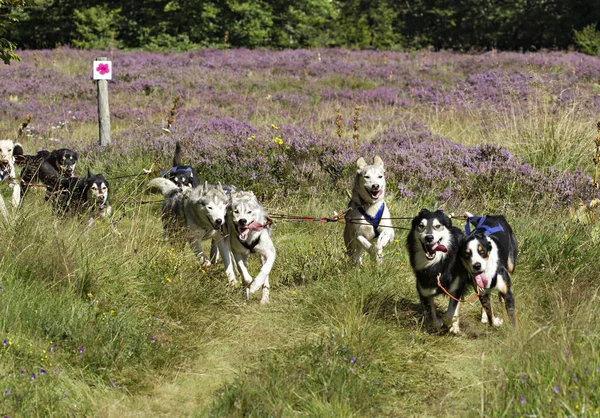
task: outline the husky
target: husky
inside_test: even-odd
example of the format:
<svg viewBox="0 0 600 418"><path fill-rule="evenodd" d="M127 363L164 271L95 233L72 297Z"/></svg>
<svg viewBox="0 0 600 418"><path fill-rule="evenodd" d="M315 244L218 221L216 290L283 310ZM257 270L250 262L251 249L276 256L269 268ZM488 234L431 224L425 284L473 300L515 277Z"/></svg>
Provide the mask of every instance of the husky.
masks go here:
<svg viewBox="0 0 600 418"><path fill-rule="evenodd" d="M262 288L261 305L269 302L270 287L269 280L269 275L276 257L276 250L270 235L270 221L265 210L251 191L231 191L231 202L228 216L231 250L237 266L245 284L245 298ZM261 256L262 267L255 279L248 273L247 261L251 253L255 253Z"/></svg>
<svg viewBox="0 0 600 418"><path fill-rule="evenodd" d="M386 186L384 164L380 156L375 156L373 165L368 165L362 156L357 161L357 171L355 176L351 199L349 205L350 209L346 214L346 224L344 230L344 238L347 254L352 257L356 264L362 264L362 252L367 250L380 264L382 259L383 247L393 240L394 236L389 210L384 199Z"/></svg>
<svg viewBox="0 0 600 418"><path fill-rule="evenodd" d="M224 230L227 208L230 199L220 184L216 186L205 184L182 191L170 180L160 177L150 181L149 186L160 190L165 199L163 206L163 225L168 233L174 234L183 229L188 237L193 251L206 266L210 266L217 258L217 248L223 260L226 275L230 284L235 285L236 281L231 260L229 241ZM209 238L213 240L210 259L204 254L201 244L203 240Z"/></svg>
<svg viewBox="0 0 600 418"><path fill-rule="evenodd" d="M51 151L43 150L39 151L35 154L25 154L23 149L20 145L16 145L14 152L16 164L23 166L20 176L21 194L22 196L31 184L41 182L51 191L56 191L60 185L61 179L66 178L71 178L75 176L75 170L78 160L78 153L70 149L66 148Z"/></svg>
<svg viewBox="0 0 600 418"><path fill-rule="evenodd" d="M178 186L182 190L199 186L199 180L197 172L192 166L182 165L181 160L181 155L182 151L180 142L176 142L176 146L173 161L173 168L169 171L168 178Z"/></svg>
<svg viewBox="0 0 600 418"><path fill-rule="evenodd" d="M112 208L109 199L109 183L102 174L94 174L88 169L87 176L82 178L74 177L65 178L61 179L56 189L52 190L48 186L48 199L52 204L54 212L60 215L64 215L69 212L73 212L81 215L89 213L88 226L92 226L95 221L108 217L112 214Z"/></svg>
<svg viewBox="0 0 600 418"><path fill-rule="evenodd" d="M497 289L501 299L504 299L508 316L512 325L516 326L517 322L514 296L512 291L511 276L515 269L518 250L518 244L511 227L502 215L478 217L466 212L467 222L465 229L468 236L461 247L460 257L470 279L478 292L482 307L481 323L488 323L493 326L498 326L503 323L502 319L493 315L490 295L492 290ZM472 232L470 226L474 227Z"/></svg>
<svg viewBox="0 0 600 418"><path fill-rule="evenodd" d="M450 297L448 308L443 320L438 319L434 300L435 296L443 294L443 290L438 286L438 281L455 299L460 299L463 294L466 280L464 268L458 259L458 256L464 236L461 229L452 226L451 220L443 211L439 210L432 212L423 208L412 221L411 229L407 237L406 243L411 265L416 277L416 285L420 300L425 310L429 314L434 327L439 329L444 323L450 327L449 332L455 334L460 332L458 315L459 311L458 302Z"/></svg>
<svg viewBox="0 0 600 418"><path fill-rule="evenodd" d="M18 207L20 203L21 192L19 183L16 181L15 162L14 151L15 145L12 140L0 140L0 182L6 179L10 182L10 187L13 189L11 202L13 207ZM5 218L8 219L8 213L2 196L0 196L0 211ZM18 143L16 146L20 146Z"/></svg>

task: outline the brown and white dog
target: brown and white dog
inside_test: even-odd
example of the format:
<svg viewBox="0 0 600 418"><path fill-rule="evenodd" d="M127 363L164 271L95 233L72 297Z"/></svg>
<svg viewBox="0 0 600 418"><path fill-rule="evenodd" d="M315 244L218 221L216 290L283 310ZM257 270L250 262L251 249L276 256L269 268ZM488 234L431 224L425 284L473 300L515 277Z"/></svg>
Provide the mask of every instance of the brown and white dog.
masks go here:
<svg viewBox="0 0 600 418"><path fill-rule="evenodd" d="M367 251L380 263L382 259L383 247L393 240L394 236L389 210L384 199L386 182L385 177L384 163L379 156L375 156L373 165L368 165L363 157L357 159L357 168L352 191L352 195L349 205L350 209L346 214L346 223L344 231L344 238L347 254L352 257L356 264L362 264L362 252Z"/></svg>

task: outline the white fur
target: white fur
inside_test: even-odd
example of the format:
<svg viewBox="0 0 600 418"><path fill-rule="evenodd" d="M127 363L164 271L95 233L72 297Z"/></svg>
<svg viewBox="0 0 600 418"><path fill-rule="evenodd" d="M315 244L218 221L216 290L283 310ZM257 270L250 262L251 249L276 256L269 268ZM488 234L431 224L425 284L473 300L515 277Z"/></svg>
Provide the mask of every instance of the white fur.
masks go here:
<svg viewBox="0 0 600 418"><path fill-rule="evenodd" d="M276 250L270 235L270 228L266 225L268 221L267 214L252 192L240 191L233 191L231 195L231 203L228 215L229 237L231 250L236 264L246 286L245 291L245 297L262 289L261 304L269 303L270 290L269 275L276 257ZM260 256L262 265L258 274L253 278L249 273L247 264L249 256L253 252ZM244 229L242 224L250 225L253 221L265 226L258 231L249 230L245 238L239 232ZM258 242L251 252L242 242L251 245L251 243Z"/></svg>
<svg viewBox="0 0 600 418"><path fill-rule="evenodd" d="M357 170L352 191L352 197L349 205L351 209L346 213L347 220L344 231L344 239L348 255L352 256L354 262L358 265L362 264L362 252L367 251L380 264L382 260L383 249L394 237L390 213L384 199L386 186L384 164L380 157L376 156L372 165L368 165L362 157L357 160ZM373 227L360 212L358 208L362 207L369 216L374 218L383 203L384 209L378 230L380 234L377 238ZM378 196L374 194L379 191Z"/></svg>
<svg viewBox="0 0 600 418"><path fill-rule="evenodd" d="M15 162L13 154L14 144L12 140L0 140L0 163L3 166L2 171L6 171L6 175L5 179L8 178L13 189L11 202L13 207L18 207L20 203L20 198L21 192L19 182L17 181L14 162ZM4 217L8 220L8 213L4 201L0 195L0 211Z"/></svg>
<svg viewBox="0 0 600 418"><path fill-rule="evenodd" d="M430 259L427 258L423 249L419 249L415 253L415 270L422 270L428 268L433 265L444 260L447 255L452 252L451 235L447 228L440 223L436 218L432 221L433 228L431 232L434 237L434 241L444 245L448 249L447 253L436 251L434 258ZM425 236L429 234L426 229L427 225L427 220L423 219L415 232L417 240L422 246L427 243Z"/></svg>
<svg viewBox="0 0 600 418"><path fill-rule="evenodd" d="M172 215L183 218L185 226L190 234L190 243L194 252L203 262L205 266L210 266L212 261L204 254L201 243L204 239L213 239L212 248L218 249L223 260L224 268L230 284L236 285L236 281L233 266L231 262L231 255L229 241L223 233L223 228L225 224L228 199L221 186L210 186L206 184L187 190L182 193L176 185L168 179L160 177L150 181L149 187L160 189L165 197L166 211L172 211ZM217 254L211 254L215 260Z"/></svg>

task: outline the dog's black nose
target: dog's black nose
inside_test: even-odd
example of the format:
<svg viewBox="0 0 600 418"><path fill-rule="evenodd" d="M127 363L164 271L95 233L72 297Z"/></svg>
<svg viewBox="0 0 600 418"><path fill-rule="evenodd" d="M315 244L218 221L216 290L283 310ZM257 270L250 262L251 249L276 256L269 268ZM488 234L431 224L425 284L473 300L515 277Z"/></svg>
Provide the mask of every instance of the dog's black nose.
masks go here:
<svg viewBox="0 0 600 418"><path fill-rule="evenodd" d="M245 226L247 224L247 220L243 218L238 220L238 224L241 226Z"/></svg>
<svg viewBox="0 0 600 418"><path fill-rule="evenodd" d="M215 221L215 225L217 226L220 226L223 222L223 220L219 218L220 219L216 219Z"/></svg>
<svg viewBox="0 0 600 418"><path fill-rule="evenodd" d="M478 272L481 270L481 263L477 262L473 264L473 269Z"/></svg>
<svg viewBox="0 0 600 418"><path fill-rule="evenodd" d="M430 243L434 241L434 236L430 234L425 236L425 240Z"/></svg>
<svg viewBox="0 0 600 418"><path fill-rule="evenodd" d="M379 190L380 186L379 184L373 184L372 187L373 190Z"/></svg>

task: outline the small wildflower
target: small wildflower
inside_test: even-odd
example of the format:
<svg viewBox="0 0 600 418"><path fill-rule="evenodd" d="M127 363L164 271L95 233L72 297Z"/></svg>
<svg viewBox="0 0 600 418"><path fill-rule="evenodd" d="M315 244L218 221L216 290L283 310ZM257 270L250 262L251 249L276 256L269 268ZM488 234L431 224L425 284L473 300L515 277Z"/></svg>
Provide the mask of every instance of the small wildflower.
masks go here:
<svg viewBox="0 0 600 418"><path fill-rule="evenodd" d="M520 402L522 404L524 404L526 401L524 397L522 396L521 395Z"/></svg>
<svg viewBox="0 0 600 418"><path fill-rule="evenodd" d="M94 295L90 292L88 292L87 295L87 297L91 299L93 296Z"/></svg>
<svg viewBox="0 0 600 418"><path fill-rule="evenodd" d="M45 375L46 372L45 369L41 369L40 372L40 374L41 376Z"/></svg>
<svg viewBox="0 0 600 418"><path fill-rule="evenodd" d="M35 380L36 378L37 377L35 373L32 373L31 376L31 380Z"/></svg>
<svg viewBox="0 0 600 418"><path fill-rule="evenodd" d="M79 346L78 349L79 354L83 354L85 350L86 349L82 346Z"/></svg>
<svg viewBox="0 0 600 418"><path fill-rule="evenodd" d="M20 372L23 377L25 374L24 370L20 370L22 371Z"/></svg>
<svg viewBox="0 0 600 418"><path fill-rule="evenodd" d="M554 392L558 394L560 391L560 390L559 386L554 386L553 388Z"/></svg>
<svg viewBox="0 0 600 418"><path fill-rule="evenodd" d="M5 389L4 393L6 394L4 395L7 395L11 393L12 392L8 389Z"/></svg>
<svg viewBox="0 0 600 418"><path fill-rule="evenodd" d="M524 375L520 377L522 378L520 379L521 383L525 383L526 381L526 376Z"/></svg>
<svg viewBox="0 0 600 418"><path fill-rule="evenodd" d="M5 347L8 345L9 341L6 339L4 339L3 344Z"/></svg>
<svg viewBox="0 0 600 418"><path fill-rule="evenodd" d="M157 342L155 341L157 340L153 337L149 340L153 343Z"/></svg>
<svg viewBox="0 0 600 418"><path fill-rule="evenodd" d="M355 358L353 357L351 357L350 360L351 363L355 363Z"/></svg>

